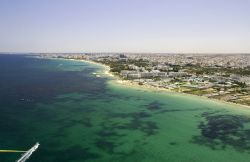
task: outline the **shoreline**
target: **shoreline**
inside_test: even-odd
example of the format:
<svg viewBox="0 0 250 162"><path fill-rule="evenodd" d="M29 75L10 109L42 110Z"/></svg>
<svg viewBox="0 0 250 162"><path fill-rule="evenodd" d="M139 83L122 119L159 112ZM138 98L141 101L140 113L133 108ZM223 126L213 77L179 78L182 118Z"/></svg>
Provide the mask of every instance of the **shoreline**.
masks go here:
<svg viewBox="0 0 250 162"><path fill-rule="evenodd" d="M181 95L185 96L194 97L198 97L202 99L204 99L221 103L228 104L232 106L238 106L250 109L250 106L236 103L226 101L218 99L205 97L206 96L200 96L192 94L182 92L178 92L163 88L144 84L143 85L139 85L138 83L131 80L124 80L120 78L121 77L115 75L110 72L110 67L104 64L88 60L84 60L68 59L70 60L77 61L81 61L101 66L105 68L105 71L103 71L103 74L112 78L113 80L110 81L110 82L124 86L129 88L133 88L138 90L142 89L143 90L152 91L156 91L166 93L172 93Z"/></svg>
<svg viewBox="0 0 250 162"><path fill-rule="evenodd" d="M76 60L79 61L86 62L90 64L94 64L100 66L102 66L105 70L101 72L105 75L113 78L119 79L120 78L116 76L110 72L110 67L106 65L96 62L88 60ZM76 59L70 59L68 60L73 60L73 61Z"/></svg>
<svg viewBox="0 0 250 162"><path fill-rule="evenodd" d="M168 89L157 87L152 86L148 85L138 85L137 82L123 80L119 79L121 80L114 80L113 83L115 82L115 84L119 84L126 87L133 88L138 90L142 89L143 90L160 92L165 93L170 93L178 95L181 95L187 97L194 97L207 100L213 101L219 103L228 104L232 106L239 106L245 108L250 109L250 106L241 104L233 103L234 102L229 102L222 100L211 98L206 97L204 96L200 96L192 94L180 92L173 91Z"/></svg>

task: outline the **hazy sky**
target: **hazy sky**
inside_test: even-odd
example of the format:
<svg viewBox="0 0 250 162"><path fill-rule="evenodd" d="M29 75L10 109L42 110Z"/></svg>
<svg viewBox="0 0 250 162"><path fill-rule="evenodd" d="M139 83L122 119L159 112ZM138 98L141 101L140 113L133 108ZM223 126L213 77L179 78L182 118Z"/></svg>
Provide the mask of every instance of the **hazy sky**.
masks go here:
<svg viewBox="0 0 250 162"><path fill-rule="evenodd" d="M250 0L0 0L0 51L5 52L111 52L195 52L199 53L204 52L250 52Z"/></svg>

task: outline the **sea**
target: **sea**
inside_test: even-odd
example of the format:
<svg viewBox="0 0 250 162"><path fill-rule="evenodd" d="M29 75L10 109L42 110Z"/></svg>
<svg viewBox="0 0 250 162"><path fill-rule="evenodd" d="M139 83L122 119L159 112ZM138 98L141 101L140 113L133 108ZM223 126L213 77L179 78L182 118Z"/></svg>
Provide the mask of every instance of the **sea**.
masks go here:
<svg viewBox="0 0 250 162"><path fill-rule="evenodd" d="M131 87L117 83L115 78L103 75L104 67L100 65L79 61L59 59L43 59L30 55L20 55L0 54L0 150L29 150L37 141L41 145L26 162L250 162L250 109L242 106L222 102L184 94ZM22 153L0 153L0 162L13 162L20 158Z"/></svg>

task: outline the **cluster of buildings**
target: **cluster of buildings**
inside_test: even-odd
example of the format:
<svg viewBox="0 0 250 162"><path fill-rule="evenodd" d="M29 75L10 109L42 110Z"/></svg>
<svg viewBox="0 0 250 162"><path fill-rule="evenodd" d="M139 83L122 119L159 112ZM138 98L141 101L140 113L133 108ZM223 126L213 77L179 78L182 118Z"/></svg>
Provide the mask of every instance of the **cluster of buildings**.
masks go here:
<svg viewBox="0 0 250 162"><path fill-rule="evenodd" d="M172 77L170 78L179 77L184 77L188 75L188 73L184 72L160 72L159 70L145 71L147 70L140 72L142 71L134 71L126 70L122 70L120 73L120 74L123 78L132 79L149 78L157 78L157 77L161 78L165 78Z"/></svg>
<svg viewBox="0 0 250 162"><path fill-rule="evenodd" d="M249 66L250 66L250 55L248 54L127 54L128 57L132 59L144 59L149 60L153 62L164 63L166 63L174 65L186 65L188 64L206 66L213 66L234 67L239 67L243 68Z"/></svg>

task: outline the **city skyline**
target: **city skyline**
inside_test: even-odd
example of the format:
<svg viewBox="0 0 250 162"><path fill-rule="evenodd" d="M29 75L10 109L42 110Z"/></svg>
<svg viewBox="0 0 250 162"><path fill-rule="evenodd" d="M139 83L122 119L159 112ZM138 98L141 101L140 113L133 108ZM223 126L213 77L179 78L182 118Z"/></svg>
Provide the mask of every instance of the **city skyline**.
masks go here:
<svg viewBox="0 0 250 162"><path fill-rule="evenodd" d="M163 0L152 1L148 0L131 0L123 1L105 0L107 1L87 0L82 1L78 0L68 1L69 0L40 1L35 1L27 0L21 1L13 0L9 1L5 0L0 0L1 7L0 16L1 23L0 38L0 52L105 52L158 53L250 53L250 15L248 8L250 4L250 0L243 0L235 1L231 0L225 1L206 0L204 1L192 0L188 1L180 0L175 1Z"/></svg>

